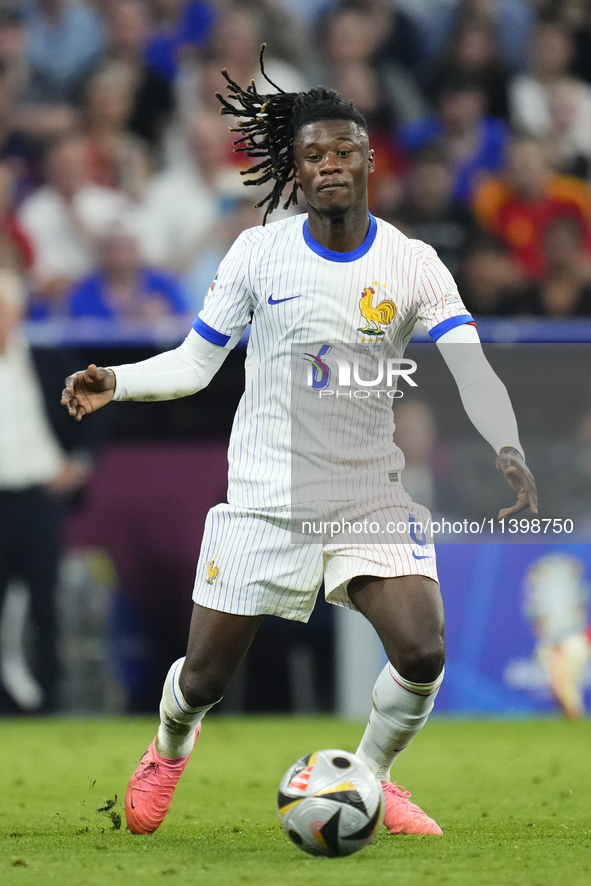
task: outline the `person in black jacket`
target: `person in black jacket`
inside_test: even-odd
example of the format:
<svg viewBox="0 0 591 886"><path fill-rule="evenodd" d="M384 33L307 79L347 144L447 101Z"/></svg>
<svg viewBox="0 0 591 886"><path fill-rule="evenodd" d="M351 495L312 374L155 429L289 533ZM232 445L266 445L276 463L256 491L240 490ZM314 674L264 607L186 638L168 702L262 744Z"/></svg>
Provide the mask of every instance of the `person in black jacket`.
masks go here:
<svg viewBox="0 0 591 886"><path fill-rule="evenodd" d="M95 428L83 434L73 433L56 404L65 362L71 364L72 355L55 349L41 349L34 355L23 333L21 319L25 300L21 280L11 272L0 269L0 609L11 581L19 580L28 587L32 624L32 672L41 690L37 698L20 694L18 678L10 679L6 660L2 669L3 685L0 689L0 711L31 710L50 712L56 708L59 667L57 647L56 591L66 504L83 486L91 466L90 444Z"/></svg>

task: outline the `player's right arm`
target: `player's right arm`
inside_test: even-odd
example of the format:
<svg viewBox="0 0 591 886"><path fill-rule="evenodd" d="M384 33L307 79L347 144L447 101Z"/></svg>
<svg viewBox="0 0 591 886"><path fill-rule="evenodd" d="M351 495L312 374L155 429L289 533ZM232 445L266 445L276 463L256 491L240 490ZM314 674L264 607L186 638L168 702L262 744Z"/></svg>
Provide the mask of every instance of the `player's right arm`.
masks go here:
<svg viewBox="0 0 591 886"><path fill-rule="evenodd" d="M72 417L79 421L86 415L97 410L112 400L131 400L150 401L174 399L188 396L206 387L223 363L231 348L211 343L192 329L184 342L178 348L137 363L105 368L92 364L85 370L74 373L66 379L61 401Z"/></svg>
<svg viewBox="0 0 591 886"><path fill-rule="evenodd" d="M86 370L75 373L66 379L61 401L71 416L80 421L83 416L97 410L112 400L130 400L151 401L175 399L191 395L207 386L241 336L252 315L253 300L248 271L248 258L251 252L247 246L248 232L244 232L235 242L223 260L205 301L204 307L185 341L177 348L136 363L104 368L91 364Z"/></svg>

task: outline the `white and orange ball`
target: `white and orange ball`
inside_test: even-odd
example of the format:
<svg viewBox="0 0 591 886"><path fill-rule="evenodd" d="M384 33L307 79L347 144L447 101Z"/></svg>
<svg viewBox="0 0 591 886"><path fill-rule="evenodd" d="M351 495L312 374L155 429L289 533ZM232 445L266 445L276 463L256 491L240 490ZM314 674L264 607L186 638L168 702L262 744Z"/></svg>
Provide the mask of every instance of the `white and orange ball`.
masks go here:
<svg viewBox="0 0 591 886"><path fill-rule="evenodd" d="M355 853L371 842L383 820L384 812L384 796L381 784L365 763L353 754L340 750L329 749L316 752L299 759L286 773L280 783L277 805L282 828L294 844L312 856L342 857Z"/></svg>

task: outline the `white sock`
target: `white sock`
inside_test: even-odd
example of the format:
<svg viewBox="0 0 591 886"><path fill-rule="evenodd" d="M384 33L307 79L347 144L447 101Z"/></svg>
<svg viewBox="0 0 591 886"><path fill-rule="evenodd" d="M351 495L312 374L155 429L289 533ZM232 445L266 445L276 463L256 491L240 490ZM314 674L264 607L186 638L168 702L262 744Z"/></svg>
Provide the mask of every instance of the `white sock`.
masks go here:
<svg viewBox="0 0 591 886"><path fill-rule="evenodd" d="M372 693L373 708L366 729L356 753L383 782L389 780L390 769L394 760L420 730L425 723L433 707L436 696L443 679L444 671L432 683L424 684L413 683L402 678L391 664L387 664L378 677Z"/></svg>
<svg viewBox="0 0 591 886"><path fill-rule="evenodd" d="M185 700L182 693L178 682L178 678L185 659L184 657L174 662L167 675L164 685L162 698L160 704L160 716L161 720L156 739L156 749L163 756L170 759L186 756L191 753L194 745L195 730L203 717L214 705L212 704L196 708L190 707Z"/></svg>

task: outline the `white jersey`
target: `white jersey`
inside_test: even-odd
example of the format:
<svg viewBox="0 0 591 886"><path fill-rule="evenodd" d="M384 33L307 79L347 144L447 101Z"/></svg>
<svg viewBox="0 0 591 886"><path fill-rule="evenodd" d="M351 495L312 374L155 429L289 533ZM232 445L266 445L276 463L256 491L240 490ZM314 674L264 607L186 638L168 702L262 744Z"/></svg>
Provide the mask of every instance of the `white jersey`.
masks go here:
<svg viewBox="0 0 591 886"><path fill-rule="evenodd" d="M367 498L377 493L386 473L402 470L405 458L393 442L394 423L391 399L375 397L367 403L361 422L346 410L360 407L350 399L337 415L334 409L339 398L324 396L324 406L331 400L323 425L313 427L304 404L321 394L308 386L328 389L328 355L339 343L365 355L375 350L400 360L417 320L422 320L434 341L454 326L473 321L462 302L453 278L429 245L408 238L388 223L370 216L370 228L363 245L349 253L332 252L319 244L310 235L305 214L247 230L240 235L224 259L193 328L208 341L224 346L252 321L252 330L247 350L245 391L235 416L229 448L229 503L244 508L280 507L292 504L293 459L298 457L335 476L355 474L354 494L343 497Z"/></svg>

